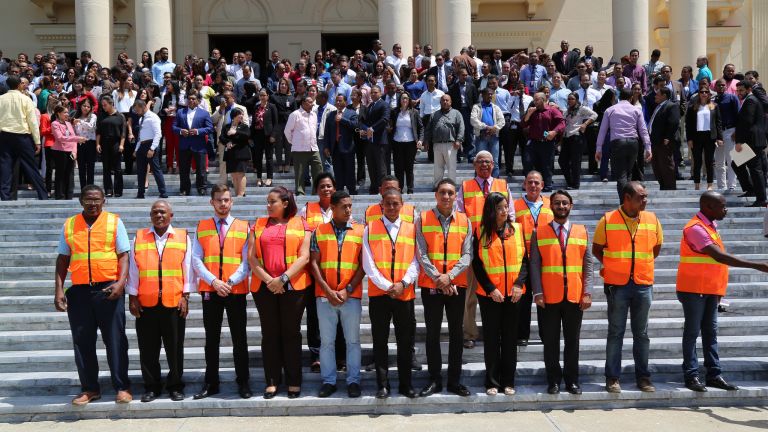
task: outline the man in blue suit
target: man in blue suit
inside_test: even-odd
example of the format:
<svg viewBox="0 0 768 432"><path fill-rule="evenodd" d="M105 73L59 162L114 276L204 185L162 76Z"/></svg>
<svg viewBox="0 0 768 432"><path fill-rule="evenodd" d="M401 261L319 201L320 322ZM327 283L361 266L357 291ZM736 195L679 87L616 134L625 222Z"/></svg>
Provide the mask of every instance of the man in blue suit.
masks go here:
<svg viewBox="0 0 768 432"><path fill-rule="evenodd" d="M191 190L190 175L191 162L194 157L196 164L196 185L198 194L202 196L206 195L206 187L207 181L206 177L207 141L207 135L213 134L215 130L210 115L206 109L198 108L199 102L199 95L192 93L187 96L188 106L177 114L173 128L173 132L179 135L179 150L180 194L184 196L189 195Z"/></svg>
<svg viewBox="0 0 768 432"><path fill-rule="evenodd" d="M356 151L354 139L355 130L358 126L358 115L354 109L347 109L345 96L337 93L335 101L336 112L328 115L324 126L325 130L321 145L325 157L331 159L338 184L338 191L346 187L350 195L357 195L355 169Z"/></svg>
<svg viewBox="0 0 768 432"><path fill-rule="evenodd" d="M360 129L366 131L366 137L371 142L367 145L366 158L366 162L368 166L371 183L369 189L369 194L374 195L379 193L379 188L381 180L389 165L389 160L384 156L388 154L389 146L387 127L389 126L390 108L388 104L381 100L381 89L377 86L373 86L370 91L372 102L368 107L364 122Z"/></svg>

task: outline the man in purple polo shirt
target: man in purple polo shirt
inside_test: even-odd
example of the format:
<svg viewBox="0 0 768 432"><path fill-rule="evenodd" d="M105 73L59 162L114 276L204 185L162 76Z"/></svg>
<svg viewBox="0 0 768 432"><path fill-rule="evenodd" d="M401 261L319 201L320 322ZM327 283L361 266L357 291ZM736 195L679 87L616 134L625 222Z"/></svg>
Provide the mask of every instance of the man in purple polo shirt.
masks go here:
<svg viewBox="0 0 768 432"><path fill-rule="evenodd" d="M624 67L622 72L625 77L631 79L632 83L639 83L641 86L643 95L647 93L648 79L645 68L642 65L638 64L639 54L639 50L635 49L631 49L629 56L629 64Z"/></svg>

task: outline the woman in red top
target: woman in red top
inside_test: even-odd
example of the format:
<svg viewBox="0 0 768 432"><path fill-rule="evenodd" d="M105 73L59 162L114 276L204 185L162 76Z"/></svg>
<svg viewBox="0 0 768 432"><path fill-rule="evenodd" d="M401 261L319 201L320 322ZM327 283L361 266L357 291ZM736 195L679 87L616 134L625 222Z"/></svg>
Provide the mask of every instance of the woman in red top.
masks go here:
<svg viewBox="0 0 768 432"><path fill-rule="evenodd" d="M259 313L262 331L262 350L266 386L264 399L274 398L284 372L289 398L296 398L300 396L302 379L301 364L301 347L302 343L301 324L305 303L304 290L312 285L307 269L311 232L307 224L297 214L297 208L293 194L284 187L276 187L271 190L267 197L267 217L258 219L253 226L248 246L250 264L252 271L251 291Z"/></svg>
<svg viewBox="0 0 768 432"><path fill-rule="evenodd" d="M91 92L86 90L84 81L81 79L76 81L72 86L72 90L67 96L70 101L72 106L79 106L80 102L85 99L90 100L92 108L94 106L94 113L98 113L98 105L96 96Z"/></svg>
<svg viewBox="0 0 768 432"><path fill-rule="evenodd" d="M45 160L45 179L46 189L50 198L53 189L53 173L54 167L51 149L55 141L51 124L55 107L59 104L59 100L54 97L49 97L47 105L47 111L41 114L40 121L40 134L43 145L43 156Z"/></svg>

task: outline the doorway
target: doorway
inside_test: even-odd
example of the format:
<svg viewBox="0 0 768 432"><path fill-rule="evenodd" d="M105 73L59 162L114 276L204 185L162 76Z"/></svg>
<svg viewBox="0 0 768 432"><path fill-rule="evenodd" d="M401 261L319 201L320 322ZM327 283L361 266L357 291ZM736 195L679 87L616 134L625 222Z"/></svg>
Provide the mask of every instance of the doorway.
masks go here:
<svg viewBox="0 0 768 432"><path fill-rule="evenodd" d="M209 50L207 56L215 48L220 50L222 56L227 59L228 64L232 64L232 55L236 52L251 51L253 55L253 60L264 67L269 57L268 50L268 37L266 34L262 35L234 35L229 34L225 35L209 35Z"/></svg>
<svg viewBox="0 0 768 432"><path fill-rule="evenodd" d="M355 50L362 50L365 54L369 49L373 40L378 38L378 33L356 33L352 34L346 33L323 33L321 45L323 52L333 48L339 53L352 57Z"/></svg>

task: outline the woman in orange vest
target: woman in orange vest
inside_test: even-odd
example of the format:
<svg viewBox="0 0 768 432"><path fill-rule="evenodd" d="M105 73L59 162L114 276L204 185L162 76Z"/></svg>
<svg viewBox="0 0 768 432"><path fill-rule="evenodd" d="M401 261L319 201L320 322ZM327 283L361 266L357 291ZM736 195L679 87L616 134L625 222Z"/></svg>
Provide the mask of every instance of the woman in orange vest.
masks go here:
<svg viewBox="0 0 768 432"><path fill-rule="evenodd" d="M477 292L483 328L484 356L486 371L485 381L486 393L494 396L501 390L507 395L515 395L515 376L517 360L517 331L519 315L518 304L523 292L527 274L527 261L522 230L520 224L513 222L509 215L509 202L505 196L497 192L492 192L486 197L481 220L477 235L473 240L473 249L474 253L472 267L479 286Z"/></svg>
<svg viewBox="0 0 768 432"><path fill-rule="evenodd" d="M297 214L297 208L293 194L284 187L274 187L267 196L267 217L257 219L249 237L249 263L252 270L251 291L259 313L262 331L262 350L266 387L263 398L271 400L276 394L284 373L290 399L300 397L302 383L301 360L302 335L300 331L305 299L304 291L311 286L312 281L307 268L311 233L309 226Z"/></svg>

